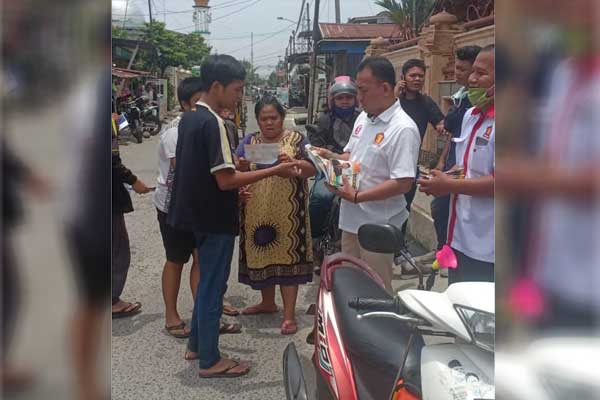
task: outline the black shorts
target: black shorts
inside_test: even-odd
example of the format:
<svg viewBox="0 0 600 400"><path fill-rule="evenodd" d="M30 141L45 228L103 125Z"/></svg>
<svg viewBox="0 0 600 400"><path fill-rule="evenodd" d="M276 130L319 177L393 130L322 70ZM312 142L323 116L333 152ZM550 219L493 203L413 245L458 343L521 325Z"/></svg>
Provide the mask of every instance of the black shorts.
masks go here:
<svg viewBox="0 0 600 400"><path fill-rule="evenodd" d="M184 264L188 262L192 253L195 248L195 240L193 232L174 228L167 223L167 214L157 209L157 217L159 224L167 261L179 264Z"/></svg>

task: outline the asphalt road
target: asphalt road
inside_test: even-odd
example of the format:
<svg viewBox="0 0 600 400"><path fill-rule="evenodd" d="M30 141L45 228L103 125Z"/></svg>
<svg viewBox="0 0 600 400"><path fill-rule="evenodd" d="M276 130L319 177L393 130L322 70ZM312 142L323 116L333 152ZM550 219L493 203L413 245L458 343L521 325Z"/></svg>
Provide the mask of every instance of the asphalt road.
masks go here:
<svg viewBox="0 0 600 400"><path fill-rule="evenodd" d="M236 399L255 400L284 399L282 371L282 354L288 343L294 341L302 360L310 391L314 386L314 379L310 359L313 348L304 341L312 327L313 317L304 312L315 299L318 282L300 287L297 307L298 333L292 336L282 336L279 331L282 315L243 316L235 318L224 317L229 321L237 320L243 324L243 334L221 336L220 342L221 350L231 356L249 360L252 370L248 376L236 379L201 380L197 375L198 364L183 360L187 340L175 339L164 332L164 309L161 291L161 274L164 261L164 253L151 195L132 195L136 211L126 216L131 246L131 266L126 286L122 298L127 301L142 301L144 312L132 318L112 321L112 398L116 400L136 399ZM153 137L140 144L131 143L121 147L123 162L148 185L155 185L157 165L157 147L158 137ZM237 254L235 254L226 299L239 308L258 303L261 294L237 282ZM187 280L190 265L184 269L184 276L179 301L179 312L186 321L191 318L193 303ZM395 287L401 289L415 287L417 282L413 280L395 280ZM249 113L248 132L257 131L256 123ZM436 289L443 289L446 285L445 280L439 280ZM278 293L277 302L281 306L281 299Z"/></svg>

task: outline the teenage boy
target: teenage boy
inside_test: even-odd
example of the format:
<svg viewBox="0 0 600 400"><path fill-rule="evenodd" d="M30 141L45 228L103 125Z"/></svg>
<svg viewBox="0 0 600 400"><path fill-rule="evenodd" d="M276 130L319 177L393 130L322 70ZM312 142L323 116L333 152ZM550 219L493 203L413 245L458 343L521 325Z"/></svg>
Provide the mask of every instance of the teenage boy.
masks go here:
<svg viewBox="0 0 600 400"><path fill-rule="evenodd" d="M197 102L196 111L184 114L179 126L179 134L176 152L176 164L168 222L175 228L193 230L200 263L201 278L194 305L191 333L185 358L189 360L198 359L200 368L199 374L201 378L234 377L245 375L250 371L248 365L244 362L221 357L219 350L219 323L222 313L223 297L229 275L235 240L239 230L238 189L245 186L271 176L299 176L298 164L294 162L279 164L271 168L247 172L237 172L224 123L218 113L224 108L234 109L242 99L246 73L244 67L230 55L211 55L201 65L201 75L206 92L202 101Z"/></svg>

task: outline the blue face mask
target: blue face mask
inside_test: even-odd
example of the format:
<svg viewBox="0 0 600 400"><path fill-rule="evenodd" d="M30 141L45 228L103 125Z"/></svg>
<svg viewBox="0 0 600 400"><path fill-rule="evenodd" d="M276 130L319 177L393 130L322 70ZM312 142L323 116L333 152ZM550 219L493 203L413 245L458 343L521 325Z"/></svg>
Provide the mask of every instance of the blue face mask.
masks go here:
<svg viewBox="0 0 600 400"><path fill-rule="evenodd" d="M333 111L334 115L340 118L344 119L349 117L352 116L355 111L355 107L353 106L345 108L338 107L334 105L333 106Z"/></svg>

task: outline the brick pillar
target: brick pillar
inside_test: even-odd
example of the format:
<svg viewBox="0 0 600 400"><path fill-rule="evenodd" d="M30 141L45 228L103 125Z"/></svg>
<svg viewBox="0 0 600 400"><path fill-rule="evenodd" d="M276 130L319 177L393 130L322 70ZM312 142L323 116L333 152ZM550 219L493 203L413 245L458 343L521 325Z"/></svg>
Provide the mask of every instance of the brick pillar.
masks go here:
<svg viewBox="0 0 600 400"><path fill-rule="evenodd" d="M429 94L436 102L442 108L439 92L439 86L438 82L448 79L448 66L452 61L454 57L454 36L464 30L457 24L459 19L455 16L444 11L430 17L429 25L423 29L419 37L418 45L427 68L425 86L423 92ZM436 152L436 145L437 137L432 128L428 128L428 130L423 141L422 149L429 152Z"/></svg>
<svg viewBox="0 0 600 400"><path fill-rule="evenodd" d="M365 57L375 56L379 56L387 52L390 45L390 41L381 37L370 40L370 45L366 48L365 53Z"/></svg>

